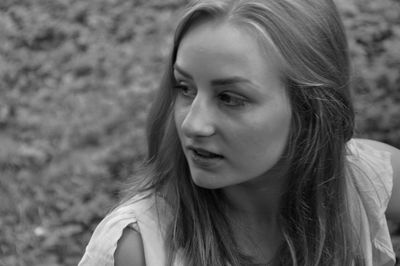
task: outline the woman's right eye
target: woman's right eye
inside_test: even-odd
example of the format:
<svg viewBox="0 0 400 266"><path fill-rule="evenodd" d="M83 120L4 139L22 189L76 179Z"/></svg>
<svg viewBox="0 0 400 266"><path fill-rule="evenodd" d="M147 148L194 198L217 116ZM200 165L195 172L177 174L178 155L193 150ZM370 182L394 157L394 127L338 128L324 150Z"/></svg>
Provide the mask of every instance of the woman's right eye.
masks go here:
<svg viewBox="0 0 400 266"><path fill-rule="evenodd" d="M185 97L195 98L197 92L196 91L194 88L188 85L180 83L179 83L175 85L175 89L177 89L180 94Z"/></svg>

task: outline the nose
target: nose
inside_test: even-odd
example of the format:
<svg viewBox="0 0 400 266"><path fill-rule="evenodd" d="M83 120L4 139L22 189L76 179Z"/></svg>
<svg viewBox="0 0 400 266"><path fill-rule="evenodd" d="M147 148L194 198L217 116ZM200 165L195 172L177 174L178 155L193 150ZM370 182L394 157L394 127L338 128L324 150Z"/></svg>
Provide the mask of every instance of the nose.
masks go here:
<svg viewBox="0 0 400 266"><path fill-rule="evenodd" d="M191 138L212 136L215 132L215 126L214 119L215 115L213 115L211 106L208 104L207 100L202 98L197 95L193 101L181 125L182 131L186 136Z"/></svg>

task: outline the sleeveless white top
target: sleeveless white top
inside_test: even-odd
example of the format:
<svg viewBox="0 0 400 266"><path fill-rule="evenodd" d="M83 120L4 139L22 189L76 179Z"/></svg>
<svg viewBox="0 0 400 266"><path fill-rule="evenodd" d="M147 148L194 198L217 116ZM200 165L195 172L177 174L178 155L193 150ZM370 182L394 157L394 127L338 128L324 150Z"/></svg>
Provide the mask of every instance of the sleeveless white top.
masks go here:
<svg viewBox="0 0 400 266"><path fill-rule="evenodd" d="M358 224L354 225L359 228L367 266L387 266L395 264L395 257L385 216L385 212L391 193L393 181L393 172L391 164L390 153L378 150L356 140L348 141L346 159L354 171L349 184L349 193L353 201L359 201L361 208L355 218ZM157 197L157 206L155 195L143 199L137 198L118 207L106 216L96 228L86 248L85 253L78 266L114 266L114 253L123 231L126 227L131 227L140 232L142 239L146 266L166 266L166 250L163 238L165 230L165 224L170 218L169 207L162 198ZM178 256L174 266L183 265Z"/></svg>

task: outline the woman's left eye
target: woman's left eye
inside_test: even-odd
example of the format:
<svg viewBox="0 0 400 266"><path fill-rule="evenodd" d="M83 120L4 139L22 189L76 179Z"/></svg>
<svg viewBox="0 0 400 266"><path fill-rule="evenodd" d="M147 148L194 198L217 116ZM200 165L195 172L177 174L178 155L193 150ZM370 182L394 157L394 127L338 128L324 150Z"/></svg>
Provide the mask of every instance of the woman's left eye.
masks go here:
<svg viewBox="0 0 400 266"><path fill-rule="evenodd" d="M234 95L229 93L221 93L218 97L221 102L224 102L222 103L228 106L235 107L237 107L242 106L246 104L246 99L243 97L238 95Z"/></svg>

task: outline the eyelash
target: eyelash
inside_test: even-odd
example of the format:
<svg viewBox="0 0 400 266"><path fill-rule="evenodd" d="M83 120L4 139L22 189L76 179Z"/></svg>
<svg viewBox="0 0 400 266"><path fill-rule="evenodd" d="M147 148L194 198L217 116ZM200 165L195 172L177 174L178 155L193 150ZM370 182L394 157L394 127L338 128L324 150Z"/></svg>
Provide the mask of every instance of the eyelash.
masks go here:
<svg viewBox="0 0 400 266"><path fill-rule="evenodd" d="M218 98L222 101L223 101L226 106L233 107L241 107L245 105L246 103L246 99L243 98L243 97L231 95L230 93L223 92L218 95ZM229 98L224 100L223 99L227 97Z"/></svg>
<svg viewBox="0 0 400 266"><path fill-rule="evenodd" d="M186 85L180 84L178 84L173 87L178 90L178 93L185 97L187 97L194 98L197 93L196 90L192 89L190 89L190 87Z"/></svg>
<svg viewBox="0 0 400 266"><path fill-rule="evenodd" d="M218 94L217 98L226 106L233 108L238 107L236 108L242 107L247 104L247 99L241 96L236 96L231 93L227 92L222 92ZM178 90L178 93L184 97L194 99L197 93L197 89L190 88L190 86L178 83L173 87Z"/></svg>

